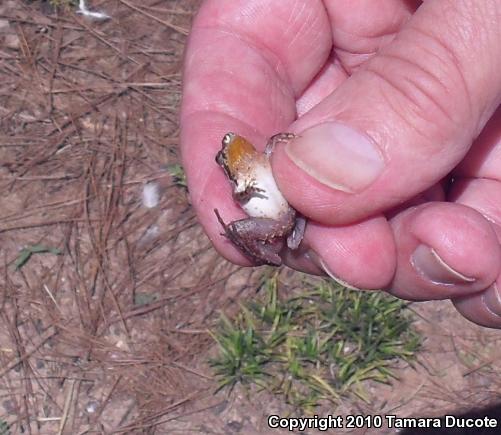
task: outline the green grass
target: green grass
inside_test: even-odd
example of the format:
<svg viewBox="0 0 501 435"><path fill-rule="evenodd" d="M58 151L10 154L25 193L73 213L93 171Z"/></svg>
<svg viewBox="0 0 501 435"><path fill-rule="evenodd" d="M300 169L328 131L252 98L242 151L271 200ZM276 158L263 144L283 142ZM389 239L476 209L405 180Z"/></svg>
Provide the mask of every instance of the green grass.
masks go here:
<svg viewBox="0 0 501 435"><path fill-rule="evenodd" d="M179 164L170 164L167 166L167 170L172 178L174 183L179 186L182 187L187 188L187 182L185 172L183 167Z"/></svg>
<svg viewBox="0 0 501 435"><path fill-rule="evenodd" d="M0 435L10 435L11 433L10 429L10 425L5 421L1 419L0 420Z"/></svg>
<svg viewBox="0 0 501 435"><path fill-rule="evenodd" d="M62 255L62 251L56 248L36 244L38 245L33 245L25 247L20 251L18 256L14 263L15 269L18 270L22 268L29 260L34 254L39 254L50 253L54 255Z"/></svg>
<svg viewBox="0 0 501 435"><path fill-rule="evenodd" d="M354 395L368 401L363 384L367 379L388 384L394 376L391 368L399 358L410 362L420 347L420 338L411 326L412 320L404 302L381 292L366 292L349 290L329 281L306 284L304 289L287 299L279 297L278 281L276 276L266 281L261 299L245 304L233 320L222 316L219 325L211 334L219 345L219 354L210 362L219 380L219 389L232 388L238 384L253 386L283 396L287 402L305 411L313 411L316 406L325 401L337 403L342 396Z"/></svg>

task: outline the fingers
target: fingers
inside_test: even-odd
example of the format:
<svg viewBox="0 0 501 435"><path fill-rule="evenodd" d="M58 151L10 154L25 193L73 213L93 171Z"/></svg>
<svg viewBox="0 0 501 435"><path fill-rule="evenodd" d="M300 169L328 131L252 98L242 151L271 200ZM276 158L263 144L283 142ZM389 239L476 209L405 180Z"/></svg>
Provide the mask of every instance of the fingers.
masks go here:
<svg viewBox="0 0 501 435"><path fill-rule="evenodd" d="M239 0L231 1L207 0L202 6L195 20L186 50L183 80L183 99L181 113L181 151L192 203L203 226L218 251L232 261L241 264L251 264L221 234L221 229L212 210L218 208L223 218L230 221L244 216L232 199L230 188L221 170L213 160L221 145L221 139L226 132L235 131L251 140L258 147L264 147L267 137L284 130L296 117L296 99L322 67L329 55L332 41L326 13L321 1L284 1Z"/></svg>
<svg viewBox="0 0 501 435"><path fill-rule="evenodd" d="M323 226L314 222L309 222L305 235L305 243L309 247L308 256L314 264L341 284L362 289L378 289L386 286L390 283L395 271L396 259L395 247L390 226L385 218L380 216L355 224L336 227Z"/></svg>
<svg viewBox="0 0 501 435"><path fill-rule="evenodd" d="M390 42L401 27L412 15L420 1L387 0L383 2L375 2L371 0L324 0L331 28L333 41L333 54L299 99L297 105L298 118L332 93L352 72L384 46Z"/></svg>
<svg viewBox="0 0 501 435"><path fill-rule="evenodd" d="M498 107L494 114L489 120L467 155L454 170L454 174L455 178L486 178L501 181L501 174L499 168L501 168L501 107Z"/></svg>
<svg viewBox="0 0 501 435"><path fill-rule="evenodd" d="M323 4L320 0L307 2L296 0L285 3L281 1L243 0L224 2L217 0L207 0L203 5L194 22L185 55L183 99L181 121L195 112L223 113L249 124L267 135L278 132L295 119L295 100L304 90L326 62L332 47L332 43L329 25Z"/></svg>
<svg viewBox="0 0 501 435"><path fill-rule="evenodd" d="M279 186L293 206L309 217L327 224L346 223L379 212L406 200L434 184L451 171L467 152L472 142L500 102L501 84L498 71L501 65L501 39L498 23L497 1L474 2L464 1L424 2L391 43L360 68L328 97L294 124L294 130L301 137L276 152L273 163Z"/></svg>
<svg viewBox="0 0 501 435"><path fill-rule="evenodd" d="M495 233L500 229L472 208L459 204L440 202L423 202L422 198L415 201L421 204L396 213L389 223L382 217L375 218L353 225L333 227L310 223L305 234L305 244L295 258L287 257L287 264L305 271L318 274L323 270L341 284L357 288L386 288L396 296L411 300L451 299L460 313L477 324L501 329L501 250ZM456 197L457 201L469 202L483 210L489 208L473 200L479 196L472 187L465 189L459 186L462 195ZM501 190L492 199L493 204L501 204ZM499 216L500 209L489 209L490 216ZM471 190L471 196L463 194Z"/></svg>
<svg viewBox="0 0 501 435"><path fill-rule="evenodd" d="M449 195L450 200L473 208L481 213L490 223L496 233L498 242L501 242L501 177L499 169L501 165L501 109L498 108L495 114L490 120L470 151L454 172L455 176L455 181ZM496 282L484 291L453 299L454 305L463 316L476 323L488 327L501 328L501 276L498 276Z"/></svg>
<svg viewBox="0 0 501 435"><path fill-rule="evenodd" d="M501 328L501 295L500 291L501 279L498 279L494 284L484 291L470 295L453 299L453 303L457 310L465 317L471 321L480 325L493 328Z"/></svg>
<svg viewBox="0 0 501 435"><path fill-rule="evenodd" d="M347 72L351 73L371 56L384 46L388 44L400 30L403 24L408 21L422 1L394 0L386 0L382 2L375 2L371 0L325 0L324 2L330 19L336 56L340 61Z"/></svg>
<svg viewBox="0 0 501 435"><path fill-rule="evenodd" d="M449 199L454 202L468 206L476 210L484 216L490 223L497 235L498 240L501 241L501 181L486 179L461 179L455 182L449 194Z"/></svg>
<svg viewBox="0 0 501 435"><path fill-rule="evenodd" d="M495 282L487 287L488 280L484 277L489 276L488 270L496 270L499 266L497 254L501 240L501 177L499 171L501 164L501 131L499 127L501 118L501 112L498 108L496 113L488 123L469 153L455 171L455 181L448 195L448 200L477 211L484 217L483 225L489 225L493 231L487 244L481 242L477 245L475 241L479 232L470 226L457 225L453 219L443 225L449 224L455 226L455 230L460 236L462 230L463 242L451 244L448 237L443 239L443 246L444 252L454 252L462 249L467 258L471 259L472 265L479 261L486 261L483 274L479 267L478 276L484 276L481 287L487 286L478 292L473 284L469 289L467 284L462 288L468 292L462 296L453 296L459 291L451 286L448 292L441 295L452 294L452 302L460 313L469 320L483 326L495 328L501 328L501 275L498 274ZM411 288L411 283L415 281L412 273L405 273L399 273L402 278L402 288ZM394 282L393 286L395 294L401 295ZM398 265L404 265L409 264L402 260ZM436 224L440 226L440 220L435 218ZM398 246L406 246L403 241ZM458 207L450 203L449 207ZM455 259L457 265L462 262ZM480 217L477 213L477 217L481 223ZM432 222L431 218L428 225Z"/></svg>
<svg viewBox="0 0 501 435"><path fill-rule="evenodd" d="M300 117L310 110L326 98L342 83L347 79L348 75L339 61L339 60L332 56L327 62L312 82L298 99L296 104L297 116Z"/></svg>
<svg viewBox="0 0 501 435"><path fill-rule="evenodd" d="M426 300L452 298L471 295L482 291L490 287L499 275L501 263L501 251L493 227L482 215L471 208L458 204L436 202L422 205L405 211L393 218L391 223L397 248L397 266L396 273L389 291L399 297L412 300Z"/></svg>
<svg viewBox="0 0 501 435"><path fill-rule="evenodd" d="M498 243L501 242L501 181L489 179L466 179L459 180L455 183L449 197L458 203L464 204L478 210L491 225L496 233ZM480 325L496 328L501 328L501 292L501 274L495 283L482 292L467 295L463 297L453 299L453 303L460 313L470 320ZM479 171L489 171L490 164L496 152L488 154L484 165L477 166Z"/></svg>

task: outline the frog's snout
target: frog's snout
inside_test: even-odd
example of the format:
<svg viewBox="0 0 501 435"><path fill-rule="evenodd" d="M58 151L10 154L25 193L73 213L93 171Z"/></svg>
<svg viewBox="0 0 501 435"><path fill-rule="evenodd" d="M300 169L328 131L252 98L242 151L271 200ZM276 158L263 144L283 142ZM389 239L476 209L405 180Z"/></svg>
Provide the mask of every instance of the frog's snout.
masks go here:
<svg viewBox="0 0 501 435"><path fill-rule="evenodd" d="M231 141L232 142L236 135L232 132L229 132L225 134L222 140L222 143L223 147L230 145Z"/></svg>

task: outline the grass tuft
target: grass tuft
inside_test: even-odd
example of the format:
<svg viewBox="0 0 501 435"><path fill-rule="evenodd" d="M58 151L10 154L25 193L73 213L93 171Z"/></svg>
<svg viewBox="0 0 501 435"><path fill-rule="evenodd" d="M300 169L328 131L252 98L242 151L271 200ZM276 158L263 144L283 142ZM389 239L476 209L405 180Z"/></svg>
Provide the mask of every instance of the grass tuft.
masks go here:
<svg viewBox="0 0 501 435"><path fill-rule="evenodd" d="M412 321L406 309L406 303L382 292L366 292L349 290L330 281L324 281L315 284L309 283L297 294L287 299L279 297L278 281L276 276L265 281L263 300L254 300L244 306L232 321L222 315L220 324L211 334L219 345L219 355L210 362L219 380L219 390L226 387L233 388L236 384L253 385L284 397L287 402L305 411L312 410L323 401L338 402L341 396L353 395L368 401L362 382L370 380L388 384L395 376L391 368L397 360L411 361L420 347L420 338L411 325Z"/></svg>
<svg viewBox="0 0 501 435"><path fill-rule="evenodd" d="M185 188L187 188L187 184L186 175L183 167L179 164L169 164L167 167L167 171L168 171L172 178L174 183L179 186Z"/></svg>
<svg viewBox="0 0 501 435"><path fill-rule="evenodd" d="M0 435L10 435L11 433L10 429L10 425L5 421L1 419L0 420Z"/></svg>

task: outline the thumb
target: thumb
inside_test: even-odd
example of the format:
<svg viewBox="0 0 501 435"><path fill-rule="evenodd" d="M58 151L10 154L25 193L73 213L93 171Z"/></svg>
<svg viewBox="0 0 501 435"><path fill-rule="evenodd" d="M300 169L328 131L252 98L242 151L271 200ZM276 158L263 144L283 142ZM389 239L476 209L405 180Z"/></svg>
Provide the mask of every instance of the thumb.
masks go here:
<svg viewBox="0 0 501 435"><path fill-rule="evenodd" d="M306 216L327 224L346 223L374 214L402 202L427 189L446 175L463 157L501 100L501 0L426 1L390 43L358 70L329 96L294 124L291 129L300 136L277 150L273 157L274 173L280 188L291 204Z"/></svg>

